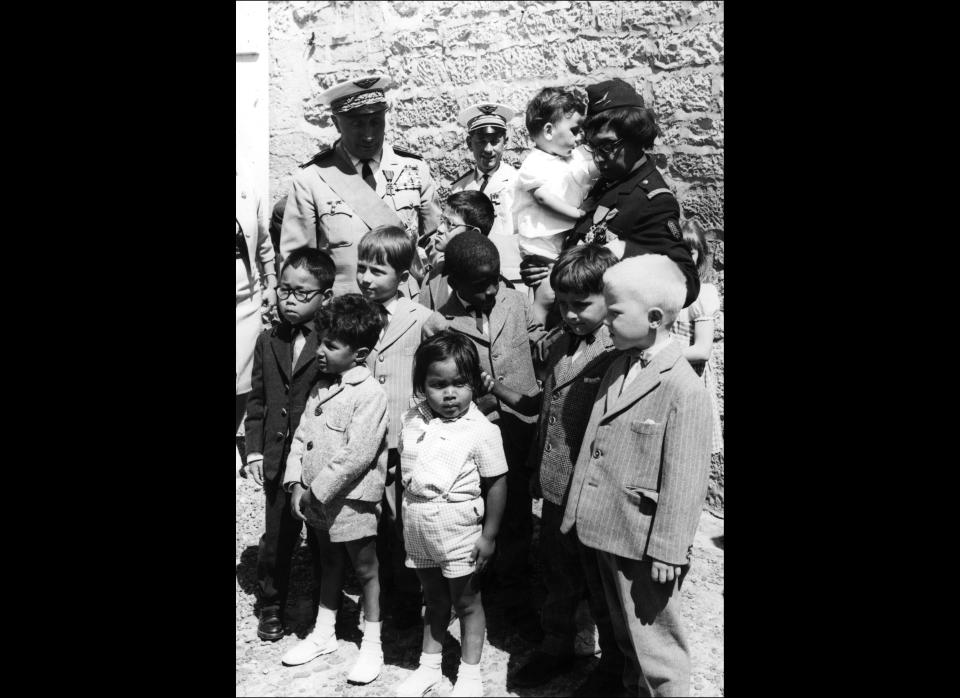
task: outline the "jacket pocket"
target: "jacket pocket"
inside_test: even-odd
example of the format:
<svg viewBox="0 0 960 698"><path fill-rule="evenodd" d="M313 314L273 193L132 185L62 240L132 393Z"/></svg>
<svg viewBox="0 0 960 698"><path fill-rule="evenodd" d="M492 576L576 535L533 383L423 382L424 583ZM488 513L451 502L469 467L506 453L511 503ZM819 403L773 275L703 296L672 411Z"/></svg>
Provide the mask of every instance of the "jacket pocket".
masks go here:
<svg viewBox="0 0 960 698"><path fill-rule="evenodd" d="M343 417L337 416L327 416L325 423L328 428L338 432L344 432L348 423Z"/></svg>
<svg viewBox="0 0 960 698"><path fill-rule="evenodd" d="M630 422L630 429L638 434L661 434L664 430L664 423L650 423L638 420L634 420Z"/></svg>
<svg viewBox="0 0 960 698"><path fill-rule="evenodd" d="M628 494L630 494L650 500L654 503L658 503L659 493L657 490L634 485L625 485L624 488Z"/></svg>

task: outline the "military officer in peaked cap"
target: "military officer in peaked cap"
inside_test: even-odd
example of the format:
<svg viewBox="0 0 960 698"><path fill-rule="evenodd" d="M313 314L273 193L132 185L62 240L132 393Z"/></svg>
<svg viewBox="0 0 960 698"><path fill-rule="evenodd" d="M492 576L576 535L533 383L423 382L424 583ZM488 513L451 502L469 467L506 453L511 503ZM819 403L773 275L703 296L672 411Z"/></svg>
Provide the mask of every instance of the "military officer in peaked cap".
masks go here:
<svg viewBox="0 0 960 698"><path fill-rule="evenodd" d="M467 130L466 142L475 157L475 166L456 179L451 186L451 193L467 190L479 190L488 196L493 203L496 217L488 238L497 246L501 261L501 274L507 279L519 285L520 280L519 269L521 260L512 218L513 192L518 173L515 168L502 162L502 155L508 140L506 123L516 115L516 110L501 104L481 103L463 109L458 116L458 123Z"/></svg>
<svg viewBox="0 0 960 698"><path fill-rule="evenodd" d="M656 167L652 156L647 153L659 132L652 111L645 108L642 97L625 81L615 78L587 86L588 100L587 118L583 125L586 141L600 172L600 178L587 198L597 206L577 222L573 236L578 241L605 244L621 258L647 253L662 254L675 261L686 277L687 291L685 307L695 300L699 292L699 276L691 255L682 241L679 205L672 191Z"/></svg>
<svg viewBox="0 0 960 698"><path fill-rule="evenodd" d="M385 91L393 85L387 76L377 75L346 81L330 88L320 95L320 101L330 107L334 124L341 137L332 146L322 150L293 175L280 234L280 254L284 258L294 249L304 246L319 247L328 250L336 265L335 295L359 291L356 281L357 247L360 239L371 228L382 225L395 225L406 228L416 238L433 233L438 228L440 213L435 184L427 164L416 154L392 147L384 141L387 105Z"/></svg>

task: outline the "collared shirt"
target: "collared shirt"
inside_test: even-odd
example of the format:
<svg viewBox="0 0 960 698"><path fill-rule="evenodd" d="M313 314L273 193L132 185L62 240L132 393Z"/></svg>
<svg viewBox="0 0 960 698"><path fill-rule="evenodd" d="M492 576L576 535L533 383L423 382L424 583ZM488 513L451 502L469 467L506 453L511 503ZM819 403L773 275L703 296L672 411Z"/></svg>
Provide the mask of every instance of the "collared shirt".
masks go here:
<svg viewBox="0 0 960 698"><path fill-rule="evenodd" d="M345 148L341 141L338 147L340 147L342 151L350 161L358 173L362 172L363 162L362 160L356 157ZM383 155L383 150L382 147L378 154L369 159L369 164L375 180L377 179L377 175L380 170L380 165Z"/></svg>
<svg viewBox="0 0 960 698"><path fill-rule="evenodd" d="M489 336L489 313L481 310L481 314L483 319L483 333ZM465 301L459 294L455 294L457 298L470 315L475 317L474 307Z"/></svg>
<svg viewBox="0 0 960 698"><path fill-rule="evenodd" d="M630 357L631 363L623 382L621 393L626 389L629 384L633 382L639 373L652 358L669 344L674 339L668 334L660 339L651 347L637 353L636 350L628 350L628 357Z"/></svg>
<svg viewBox="0 0 960 698"><path fill-rule="evenodd" d="M292 327L293 338L292 347L292 354L291 373L296 366L298 359L306 343L307 337L313 330L312 321L308 321Z"/></svg>
<svg viewBox="0 0 960 698"><path fill-rule="evenodd" d="M488 420L473 402L466 413L458 418L450 419L435 416L424 398L403 415L399 446L401 457L401 468L404 490L414 497L430 500L439 498L453 502L469 501L481 497L481 478L499 476L508 470L499 428Z"/></svg>
<svg viewBox="0 0 960 698"><path fill-rule="evenodd" d="M387 321L380 333L378 340L378 343L382 342L389 324L392 320L395 308L398 301L399 295L395 295L390 301L381 304L386 312L387 316Z"/></svg>

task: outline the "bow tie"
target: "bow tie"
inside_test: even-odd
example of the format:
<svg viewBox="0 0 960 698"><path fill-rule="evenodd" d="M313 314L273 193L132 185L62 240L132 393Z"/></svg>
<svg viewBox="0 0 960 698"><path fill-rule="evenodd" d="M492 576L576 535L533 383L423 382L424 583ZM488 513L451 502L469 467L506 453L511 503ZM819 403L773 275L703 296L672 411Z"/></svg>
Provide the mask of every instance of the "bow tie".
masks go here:
<svg viewBox="0 0 960 698"><path fill-rule="evenodd" d="M567 355L569 356L574 354L582 341L585 341L588 346L596 340L596 332L585 335L579 335L564 327L564 331L568 334L568 346Z"/></svg>
<svg viewBox="0 0 960 698"><path fill-rule="evenodd" d="M649 364L652 359L645 350L640 352L628 352L628 359L632 365L632 363L640 363L642 369L644 368Z"/></svg>

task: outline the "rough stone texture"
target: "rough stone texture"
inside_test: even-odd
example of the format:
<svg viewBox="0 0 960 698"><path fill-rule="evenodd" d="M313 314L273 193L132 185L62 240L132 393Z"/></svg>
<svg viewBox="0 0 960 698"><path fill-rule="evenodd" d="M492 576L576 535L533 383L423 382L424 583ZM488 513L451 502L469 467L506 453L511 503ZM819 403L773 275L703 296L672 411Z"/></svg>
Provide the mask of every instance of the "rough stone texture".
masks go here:
<svg viewBox="0 0 960 698"><path fill-rule="evenodd" d="M284 195L291 173L323 145L331 144L338 137L327 110L316 99L328 86L357 75L385 72L395 80L387 129L388 141L419 153L428 162L443 197L450 182L473 164L462 131L454 120L459 109L481 100L507 103L521 111L509 126L510 141L503 161L517 167L531 145L521 112L537 89L550 85L582 85L616 76L632 83L657 115L662 134L653 148L658 166L674 188L685 217L699 219L710 233L714 279L723 298L724 180L724 23L722 2L450 2L273 2L269 3L270 75L270 185L274 202ZM715 461L708 504L722 510L723 455ZM723 409L722 314L714 338L721 414Z"/></svg>

